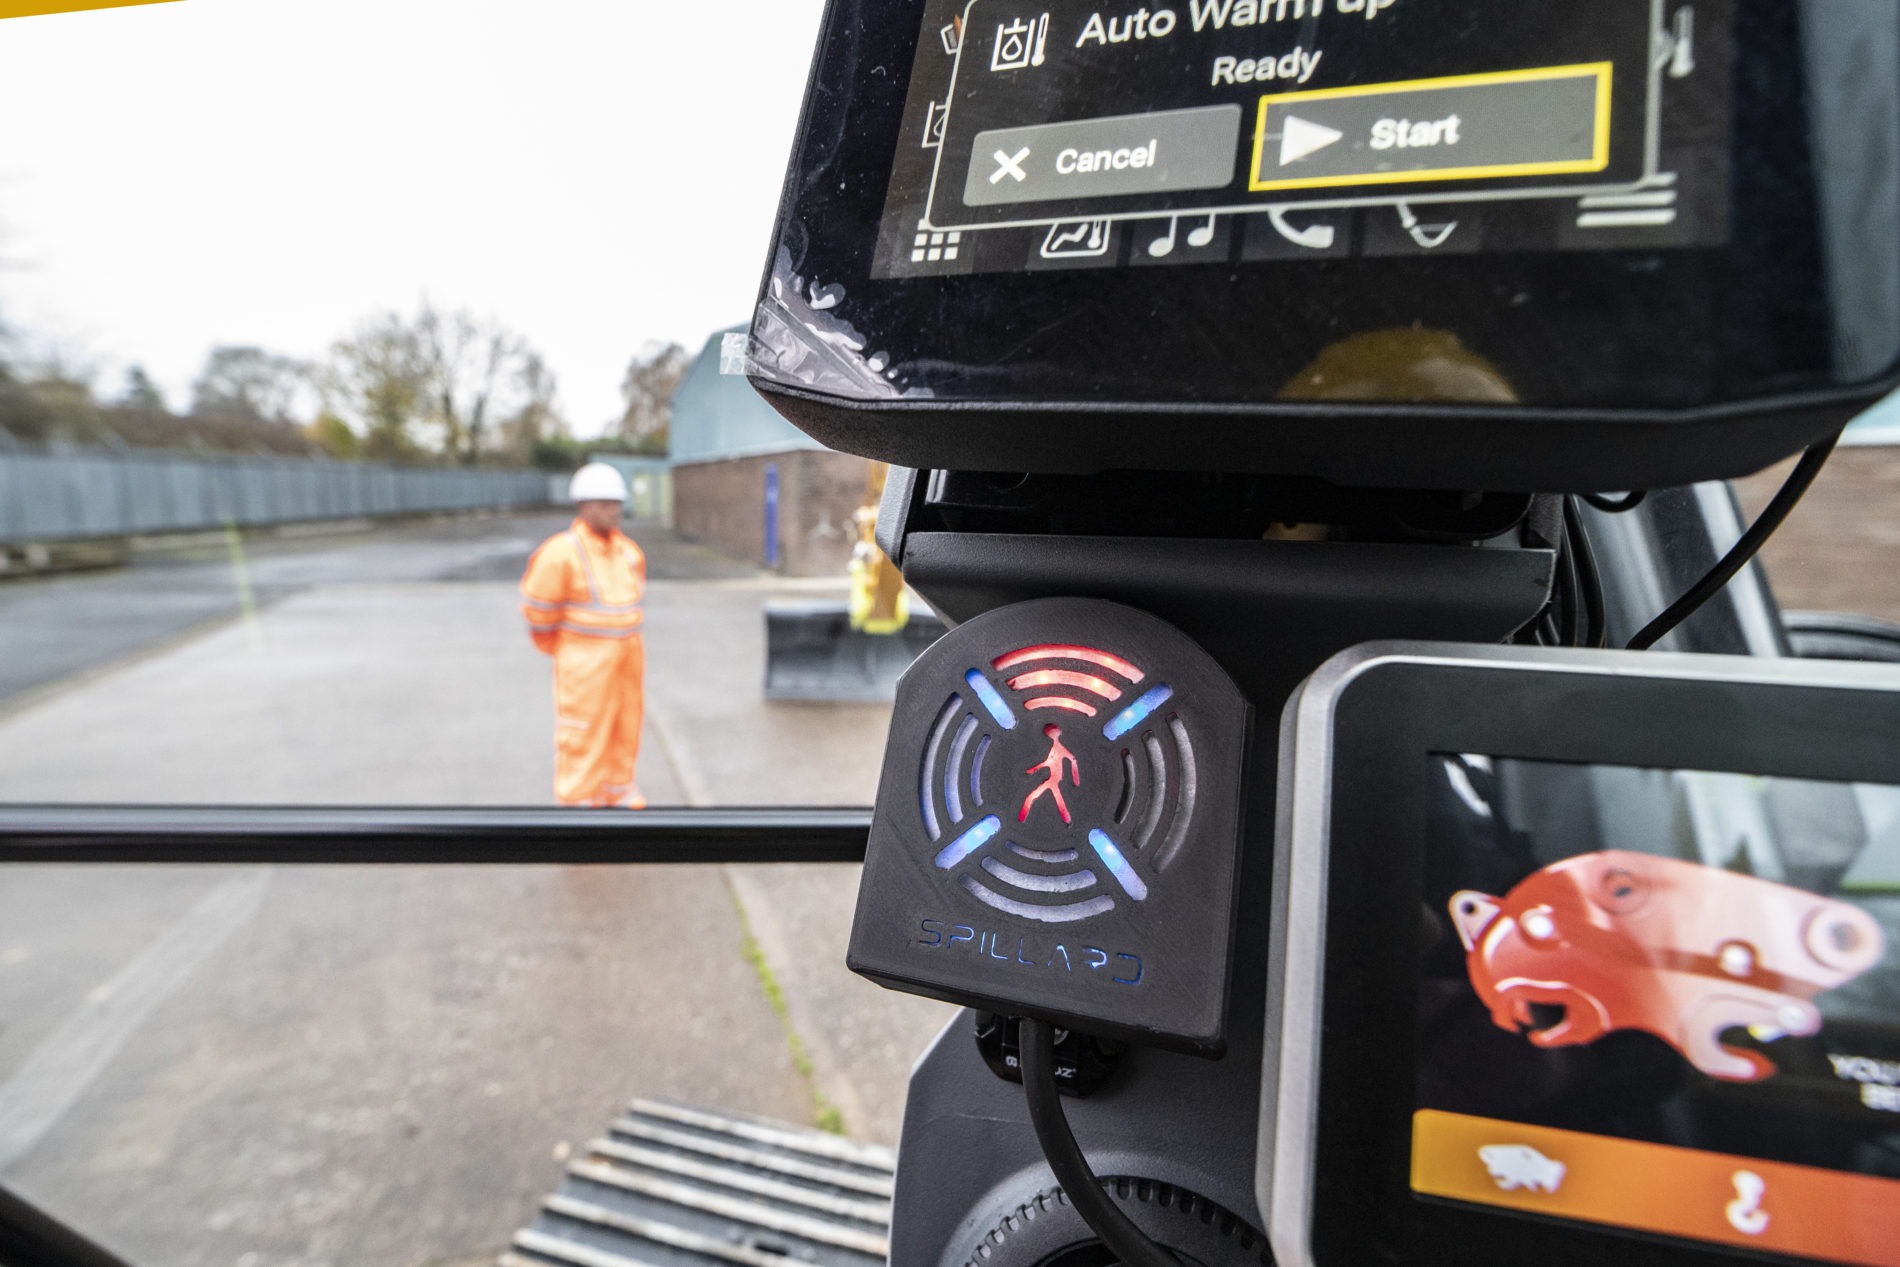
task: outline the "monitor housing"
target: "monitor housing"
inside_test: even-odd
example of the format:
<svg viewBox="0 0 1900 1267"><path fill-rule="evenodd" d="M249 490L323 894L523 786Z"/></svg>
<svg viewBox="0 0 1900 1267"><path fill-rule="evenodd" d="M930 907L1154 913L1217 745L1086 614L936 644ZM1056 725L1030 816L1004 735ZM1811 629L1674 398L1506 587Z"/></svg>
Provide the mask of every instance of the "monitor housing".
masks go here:
<svg viewBox="0 0 1900 1267"><path fill-rule="evenodd" d="M1086 0L831 0L745 360L752 381L790 419L829 446L920 468L1068 473L1121 469L1223 470L1312 477L1364 486L1549 491L1659 486L1746 473L1819 438L1894 385L1900 335L1900 13L1862 0L1604 0L1585 9L1494 0L1189 0L1115 12Z"/></svg>
<svg viewBox="0 0 1900 1267"><path fill-rule="evenodd" d="M1900 673L1887 666L1429 644L1374 644L1334 658L1286 709L1258 1193L1280 1263L1329 1267L1373 1261L1715 1264L1747 1251L1782 1260L1892 1263L1900 1237L1900 1104L1886 1075L1900 1073L1900 779Z"/></svg>

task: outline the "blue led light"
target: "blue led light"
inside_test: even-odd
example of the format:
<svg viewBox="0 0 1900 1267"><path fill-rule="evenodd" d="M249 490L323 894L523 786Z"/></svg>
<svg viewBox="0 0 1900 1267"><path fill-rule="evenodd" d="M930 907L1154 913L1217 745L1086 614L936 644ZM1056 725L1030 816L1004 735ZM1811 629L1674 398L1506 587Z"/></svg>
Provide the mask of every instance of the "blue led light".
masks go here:
<svg viewBox="0 0 1900 1267"><path fill-rule="evenodd" d="M1109 722L1103 732L1106 740L1117 741L1134 729L1173 697L1172 687L1162 683L1143 695Z"/></svg>
<svg viewBox="0 0 1900 1267"><path fill-rule="evenodd" d="M1133 900L1142 902L1148 895L1148 888L1118 847L1105 833L1098 829L1089 831L1089 840L1098 855L1114 877Z"/></svg>
<svg viewBox="0 0 1900 1267"><path fill-rule="evenodd" d="M1016 719L1010 707L997 690L979 670L971 669L966 676L967 682L996 721L1006 730L1014 730Z"/></svg>
<svg viewBox="0 0 1900 1267"><path fill-rule="evenodd" d="M934 864L940 869L949 870L955 867L985 845L1000 832L1002 825L999 817L989 816L979 821L937 854Z"/></svg>

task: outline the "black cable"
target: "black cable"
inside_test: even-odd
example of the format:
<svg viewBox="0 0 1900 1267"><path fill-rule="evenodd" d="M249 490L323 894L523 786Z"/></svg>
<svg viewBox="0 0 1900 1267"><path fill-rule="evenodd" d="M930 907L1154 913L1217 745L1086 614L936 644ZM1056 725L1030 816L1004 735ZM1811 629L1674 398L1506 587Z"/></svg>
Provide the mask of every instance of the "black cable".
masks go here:
<svg viewBox="0 0 1900 1267"><path fill-rule="evenodd" d="M1840 439L1839 432L1809 448L1766 508L1732 548L1699 582L1628 642L1629 650L1647 650L1674 629L1731 581L1782 524L1816 479Z"/></svg>
<svg viewBox="0 0 1900 1267"><path fill-rule="evenodd" d="M1567 546L1574 559L1580 582L1585 610L1585 636L1583 645L1594 648L1607 648L1608 636L1607 608L1600 567L1581 512L1575 498L1566 498L1565 510Z"/></svg>
<svg viewBox="0 0 1900 1267"><path fill-rule="evenodd" d="M1561 530L1557 539L1550 594L1544 607L1532 628L1534 645L1556 647L1577 645L1581 634L1579 619L1583 604L1580 585L1573 558L1573 550L1566 525L1560 520Z"/></svg>
<svg viewBox="0 0 1900 1267"><path fill-rule="evenodd" d="M1024 1017L1020 1024L1019 1049L1028 1108L1035 1134L1059 1185L1088 1226L1125 1267L1182 1267L1177 1257L1150 1239L1106 1193L1087 1163L1068 1124L1055 1081L1054 1027L1045 1022Z"/></svg>
<svg viewBox="0 0 1900 1267"><path fill-rule="evenodd" d="M1564 594L1563 621L1564 645L1574 647L1583 645L1584 631L1584 603L1574 544L1569 531L1568 521L1566 516L1560 573ZM1569 498L1564 498L1566 512Z"/></svg>
<svg viewBox="0 0 1900 1267"><path fill-rule="evenodd" d="M1582 494L1584 500L1597 510L1610 514L1625 513L1635 509L1645 501L1648 495L1646 490L1627 492L1620 500L1600 493Z"/></svg>

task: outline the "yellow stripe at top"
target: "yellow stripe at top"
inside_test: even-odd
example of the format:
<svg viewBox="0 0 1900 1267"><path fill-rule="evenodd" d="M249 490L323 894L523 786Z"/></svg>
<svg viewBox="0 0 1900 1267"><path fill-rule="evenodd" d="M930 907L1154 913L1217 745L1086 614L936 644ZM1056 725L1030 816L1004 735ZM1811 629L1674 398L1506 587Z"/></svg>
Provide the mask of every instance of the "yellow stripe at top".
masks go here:
<svg viewBox="0 0 1900 1267"><path fill-rule="evenodd" d="M0 19L160 3L170 3L178 0L0 0Z"/></svg>

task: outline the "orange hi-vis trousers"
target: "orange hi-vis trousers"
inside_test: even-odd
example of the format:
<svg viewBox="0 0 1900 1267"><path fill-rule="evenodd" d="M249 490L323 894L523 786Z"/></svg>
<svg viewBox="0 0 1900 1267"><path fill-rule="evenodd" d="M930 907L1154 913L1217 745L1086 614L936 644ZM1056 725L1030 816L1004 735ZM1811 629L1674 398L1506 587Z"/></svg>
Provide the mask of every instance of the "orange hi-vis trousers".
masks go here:
<svg viewBox="0 0 1900 1267"><path fill-rule="evenodd" d="M643 807L634 776L640 741L643 709L644 649L640 632L646 576L644 555L636 544L617 531L604 538L578 521L567 531L553 536L536 551L521 582L522 610L537 648L553 656L556 721L556 797L563 805Z"/></svg>

